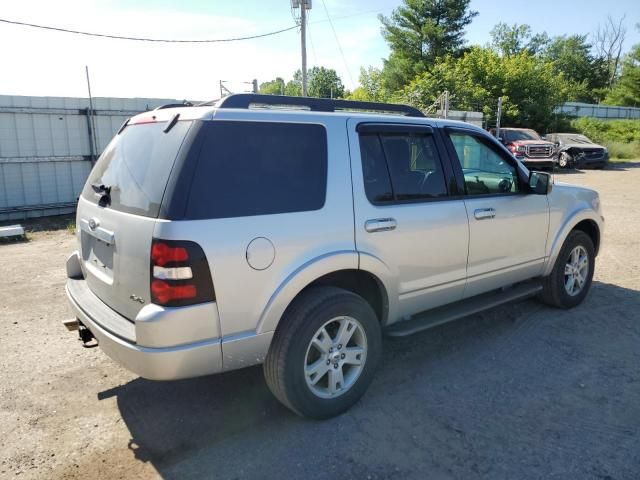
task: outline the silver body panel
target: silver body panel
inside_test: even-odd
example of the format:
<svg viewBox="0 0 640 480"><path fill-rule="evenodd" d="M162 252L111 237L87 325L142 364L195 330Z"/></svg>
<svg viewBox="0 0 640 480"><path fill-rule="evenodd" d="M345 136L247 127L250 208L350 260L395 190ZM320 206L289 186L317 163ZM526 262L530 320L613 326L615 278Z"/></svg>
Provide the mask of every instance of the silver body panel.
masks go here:
<svg viewBox="0 0 640 480"><path fill-rule="evenodd" d="M394 317L402 317L462 299L464 290L469 239L469 233L467 213L462 199L388 205L371 205L365 194L359 143L356 128L360 120L352 119L348 124L354 188L353 192L356 244L359 252L376 258L390 269L390 279L398 296L398 309ZM372 230L366 227L368 222L378 222L384 219L392 222L392 229ZM393 317L387 320L391 323L397 319Z"/></svg>
<svg viewBox="0 0 640 480"><path fill-rule="evenodd" d="M209 120L301 122L323 125L327 131L328 147L327 193L324 207L315 211L210 220L174 221L143 217L103 208L81 198L78 207L79 253L67 262L69 280L82 276L93 295L113 311L112 321L133 322L136 340L120 338L94 317L67 288L70 303L77 317L91 330L108 356L146 378L165 379L203 375L262 363L274 333L289 303L308 285L324 275L341 270L363 270L374 276L384 288L386 305L385 324L395 323L419 312L548 273L566 236L578 222L587 219L596 223L602 232L603 222L596 192L557 184L549 195L524 194L470 198L460 197L430 202L383 206L372 205L365 196L357 127L358 122L378 122L429 125L436 128L446 125L465 125L459 122L369 114L263 110L238 110L205 107L178 110L191 118ZM208 260L217 301L188 307L163 308L150 303L149 280L151 238L187 240L200 244ZM273 260L264 268L252 268L247 248L256 238L267 239L273 246ZM494 213L478 219L475 211L492 209ZM157 113L170 119L173 109Z"/></svg>
<svg viewBox="0 0 640 480"><path fill-rule="evenodd" d="M466 298L540 275L545 261L549 216L547 197L543 195L523 194L501 196L483 197L464 199L468 211L470 237L467 270L467 282L464 296ZM491 209L496 216L485 219L477 219L474 214L477 210Z"/></svg>

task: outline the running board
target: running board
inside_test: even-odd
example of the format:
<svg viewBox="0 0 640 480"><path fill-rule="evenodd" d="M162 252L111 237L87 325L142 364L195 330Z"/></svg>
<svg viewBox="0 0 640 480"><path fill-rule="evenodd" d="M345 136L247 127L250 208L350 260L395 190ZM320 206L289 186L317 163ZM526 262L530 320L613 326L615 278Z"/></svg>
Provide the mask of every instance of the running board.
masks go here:
<svg viewBox="0 0 640 480"><path fill-rule="evenodd" d="M490 292L414 315L411 319L394 323L384 330L385 335L397 337L410 335L419 331L438 326L497 306L506 303L531 297L542 291L542 284L538 281L529 281L509 288Z"/></svg>

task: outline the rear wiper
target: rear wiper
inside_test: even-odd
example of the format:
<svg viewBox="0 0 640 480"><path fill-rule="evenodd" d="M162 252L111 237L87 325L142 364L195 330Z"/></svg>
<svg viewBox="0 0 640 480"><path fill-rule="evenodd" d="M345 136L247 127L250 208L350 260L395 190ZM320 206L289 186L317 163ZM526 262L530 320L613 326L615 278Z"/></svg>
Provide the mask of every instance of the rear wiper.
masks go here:
<svg viewBox="0 0 640 480"><path fill-rule="evenodd" d="M111 199L110 195L112 187L102 184L92 183L91 186L95 193L101 195L98 204L103 207L108 205L111 203Z"/></svg>
<svg viewBox="0 0 640 480"><path fill-rule="evenodd" d="M102 184L92 183L91 186L94 191L94 192L99 193L103 193L103 192L109 195L111 190L111 186L109 186Z"/></svg>

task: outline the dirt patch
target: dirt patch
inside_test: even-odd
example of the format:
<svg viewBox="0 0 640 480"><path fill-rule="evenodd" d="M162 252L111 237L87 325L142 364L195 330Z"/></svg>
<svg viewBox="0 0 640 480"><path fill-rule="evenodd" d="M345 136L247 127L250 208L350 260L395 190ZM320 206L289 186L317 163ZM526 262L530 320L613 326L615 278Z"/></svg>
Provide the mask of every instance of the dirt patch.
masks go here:
<svg viewBox="0 0 640 480"><path fill-rule="evenodd" d="M203 478L435 478L555 478L640 479L640 269L640 164L627 163L604 170L559 174L555 179L599 189L607 224L602 250L597 262L594 287L584 304L571 311L557 311L532 301L506 306L407 338L384 340L384 362L369 392L355 408L338 418L319 423L300 419L278 404L265 386L260 368L251 368L222 375L176 382L147 382L118 367L98 349L85 349L60 323L71 316L64 295L64 263L76 240L67 230L68 218L58 223L62 229L35 235L29 242L0 245L0 478Z"/></svg>

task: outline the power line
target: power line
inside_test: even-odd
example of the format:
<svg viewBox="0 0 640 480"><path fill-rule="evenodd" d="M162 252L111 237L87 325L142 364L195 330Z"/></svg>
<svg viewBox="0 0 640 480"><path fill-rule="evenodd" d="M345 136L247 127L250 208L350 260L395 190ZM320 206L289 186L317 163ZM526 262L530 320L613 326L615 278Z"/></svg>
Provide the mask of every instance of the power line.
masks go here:
<svg viewBox="0 0 640 480"><path fill-rule="evenodd" d="M350 70L348 65L344 54L339 40L335 29L324 0L321 0L328 20L334 35L336 42L344 63L346 69L351 81L352 85L356 85L354 81Z"/></svg>
<svg viewBox="0 0 640 480"><path fill-rule="evenodd" d="M386 8L388 9L376 10L371 10L358 12L341 16L333 16L332 19L334 21L342 20L351 18L356 17L370 15L374 14L378 15L384 12L392 11L394 8ZM310 23L316 24L328 22L328 19L320 19Z"/></svg>
<svg viewBox="0 0 640 480"><path fill-rule="evenodd" d="M29 27L60 32L88 36L122 40L167 43L212 43L229 42L254 39L261 38L278 34L298 28L297 25L271 32L248 36L219 39L189 40L171 39L159 39L136 37L121 36L108 34L94 33L74 30L57 27L47 26L11 20L0 18L0 22L9 24Z"/></svg>

